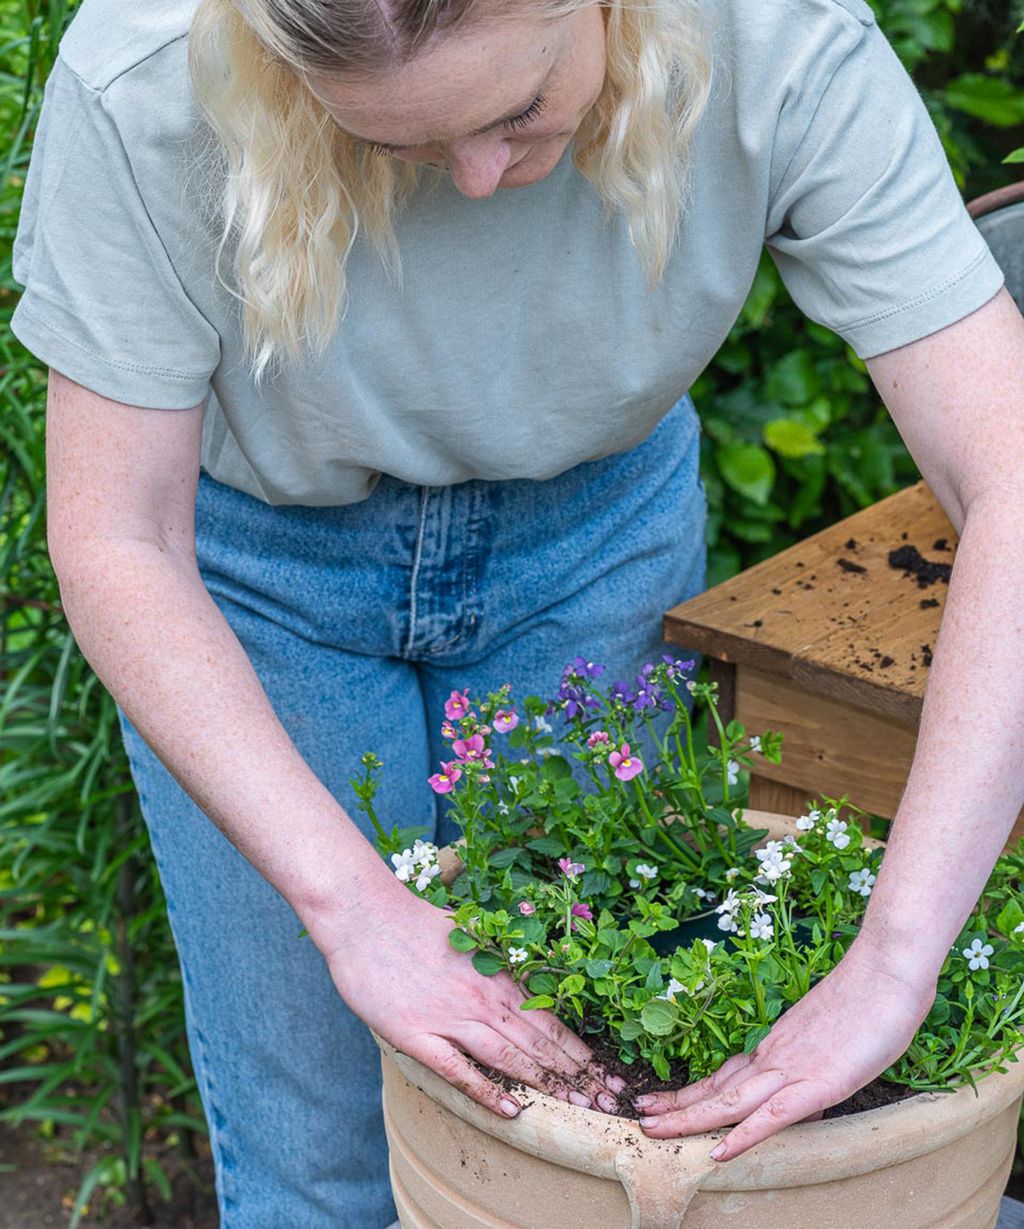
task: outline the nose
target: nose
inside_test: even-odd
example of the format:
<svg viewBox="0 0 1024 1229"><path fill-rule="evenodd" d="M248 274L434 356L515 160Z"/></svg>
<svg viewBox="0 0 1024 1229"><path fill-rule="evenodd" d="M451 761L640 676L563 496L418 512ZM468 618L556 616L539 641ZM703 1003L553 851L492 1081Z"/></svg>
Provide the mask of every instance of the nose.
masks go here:
<svg viewBox="0 0 1024 1229"><path fill-rule="evenodd" d="M483 199L493 194L511 159L511 147L508 141L489 134L452 143L447 150L447 164L455 186L463 194L472 199Z"/></svg>

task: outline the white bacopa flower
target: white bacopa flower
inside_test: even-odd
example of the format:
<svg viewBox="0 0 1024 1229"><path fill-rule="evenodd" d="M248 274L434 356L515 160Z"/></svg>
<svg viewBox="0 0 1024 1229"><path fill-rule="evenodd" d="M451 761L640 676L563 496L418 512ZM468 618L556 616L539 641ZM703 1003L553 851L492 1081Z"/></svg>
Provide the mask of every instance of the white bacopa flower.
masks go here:
<svg viewBox="0 0 1024 1229"><path fill-rule="evenodd" d="M796 828L802 831L810 831L814 829L815 825L814 820L808 815L801 815L796 821Z"/></svg>
<svg viewBox="0 0 1024 1229"><path fill-rule="evenodd" d="M441 867L436 863L432 865L423 867L420 871L416 880L415 886L418 891L424 891L434 877L441 873Z"/></svg>
<svg viewBox="0 0 1024 1229"><path fill-rule="evenodd" d="M701 941L705 946L708 952L709 953L715 950L717 945L716 942L707 938L702 938Z"/></svg>
<svg viewBox="0 0 1024 1229"><path fill-rule="evenodd" d="M762 752L761 737L754 734L749 740L749 746L751 751L760 753Z"/></svg>
<svg viewBox="0 0 1024 1229"><path fill-rule="evenodd" d="M390 856L395 869L395 875L401 882L407 882L416 870L416 862L412 849L406 849L400 853L394 853Z"/></svg>
<svg viewBox="0 0 1024 1229"><path fill-rule="evenodd" d="M1020 922L1014 929L1013 933L1021 933L1024 929L1024 921Z"/></svg>
<svg viewBox="0 0 1024 1229"><path fill-rule="evenodd" d="M634 878L630 878L628 882L628 886L635 889L641 886L641 880Z"/></svg>
<svg viewBox="0 0 1024 1229"><path fill-rule="evenodd" d="M715 912L720 914L725 913L735 913L740 907L741 903L741 899L735 890L730 888L725 899L716 907Z"/></svg>
<svg viewBox="0 0 1024 1229"><path fill-rule="evenodd" d="M644 864L637 864L635 869L637 875L649 880L654 879L658 873L658 868L656 865Z"/></svg>
<svg viewBox="0 0 1024 1229"><path fill-rule="evenodd" d="M496 808L499 814L506 816L509 814L509 808L507 804L500 801Z"/></svg>
<svg viewBox="0 0 1024 1229"><path fill-rule="evenodd" d="M755 885L752 890L756 896L757 900L760 905L763 905L777 901L778 897L763 892L758 888Z"/></svg>
<svg viewBox="0 0 1024 1229"><path fill-rule="evenodd" d="M757 851L757 855L760 860L760 874L755 877L755 882L770 884L775 884L789 872L792 864L791 859L783 857L780 852L774 852L769 856L766 851Z"/></svg>
<svg viewBox="0 0 1024 1229"><path fill-rule="evenodd" d="M791 851L799 852L803 851L802 847L798 845L796 838L790 833L783 838L783 844L790 847Z"/></svg>
<svg viewBox="0 0 1024 1229"><path fill-rule="evenodd" d="M773 927L772 920L768 914L762 912L755 915L752 919L750 933L752 938L770 940L773 935Z"/></svg>
<svg viewBox="0 0 1024 1229"><path fill-rule="evenodd" d="M727 781L730 786L737 784L739 779L740 766L737 761L730 759L727 764Z"/></svg>
<svg viewBox="0 0 1024 1229"><path fill-rule="evenodd" d="M526 961L528 957L528 951L524 948L514 947L510 947L508 953L509 963L516 964Z"/></svg>
<svg viewBox="0 0 1024 1229"><path fill-rule="evenodd" d="M436 859L439 851L436 845L417 838L414 842L412 853L413 862L418 866L424 866L428 865Z"/></svg>
<svg viewBox="0 0 1024 1229"><path fill-rule="evenodd" d="M769 840L762 849L755 850L755 855L758 860L773 859L777 856L782 854L783 850L783 842L775 840Z"/></svg>
<svg viewBox="0 0 1024 1229"><path fill-rule="evenodd" d="M697 887L693 889L695 895L700 899L714 899L713 894L702 888Z"/></svg>
<svg viewBox="0 0 1024 1229"><path fill-rule="evenodd" d="M740 872L740 868L735 866L727 869L725 873L725 878L728 883L732 883L735 878Z"/></svg>
<svg viewBox="0 0 1024 1229"><path fill-rule="evenodd" d="M872 887L876 880L876 876L870 872L869 868L865 867L849 874L849 889L866 897L871 894Z"/></svg>
<svg viewBox="0 0 1024 1229"><path fill-rule="evenodd" d="M685 989L684 984L673 977L671 977L667 988L665 992L656 996L654 998L674 1001L674 996Z"/></svg>
<svg viewBox="0 0 1024 1229"><path fill-rule="evenodd" d="M840 821L837 817L828 821L826 832L827 839L838 849L844 849L850 842L850 837L847 833L848 824L844 821Z"/></svg>
<svg viewBox="0 0 1024 1229"><path fill-rule="evenodd" d="M970 970L985 969L989 967L988 957L993 954L994 950L992 944L984 943L980 938L975 938L969 948L962 949L962 954L968 958Z"/></svg>
<svg viewBox="0 0 1024 1229"><path fill-rule="evenodd" d="M538 715L535 719L533 724L533 728L540 733L545 734L549 734L553 733L553 726L542 716Z"/></svg>
<svg viewBox="0 0 1024 1229"><path fill-rule="evenodd" d="M739 930L734 915L727 912L721 915L718 920L718 927L724 931L742 934Z"/></svg>

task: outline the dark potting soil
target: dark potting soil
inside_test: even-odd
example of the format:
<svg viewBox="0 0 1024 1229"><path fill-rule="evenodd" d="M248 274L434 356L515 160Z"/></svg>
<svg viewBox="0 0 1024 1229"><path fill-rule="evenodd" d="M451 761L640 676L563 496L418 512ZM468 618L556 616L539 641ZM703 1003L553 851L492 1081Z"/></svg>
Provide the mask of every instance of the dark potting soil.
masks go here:
<svg viewBox="0 0 1024 1229"><path fill-rule="evenodd" d="M915 545L909 544L890 551L888 556L889 564L894 569L902 570L909 576L913 576L919 588L925 588L939 581L949 582L952 565L948 563L926 560Z"/></svg>
<svg viewBox="0 0 1024 1229"><path fill-rule="evenodd" d="M587 1031L586 1021L579 1033L592 1051L596 1059L610 1074L620 1076L627 1086L619 1096L619 1106L612 1116L636 1120L644 1115L632 1105L632 1099L643 1094L681 1089L690 1082L687 1063L678 1060L670 1064L670 1079L662 1081L646 1064L643 1071L621 1061L615 1044L603 1033ZM842 1102L825 1110L824 1119L836 1118L895 1103L917 1094L912 1089L878 1078ZM531 1088L503 1073L477 1062L476 1066L488 1077L507 1091L516 1094L524 1108L528 1105ZM585 1082L582 1078L576 1081L582 1089Z"/></svg>

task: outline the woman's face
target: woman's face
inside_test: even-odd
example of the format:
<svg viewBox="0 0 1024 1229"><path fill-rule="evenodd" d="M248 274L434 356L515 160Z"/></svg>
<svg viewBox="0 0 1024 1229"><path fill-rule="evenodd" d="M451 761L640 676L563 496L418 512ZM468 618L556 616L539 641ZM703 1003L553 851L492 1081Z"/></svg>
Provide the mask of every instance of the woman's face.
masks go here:
<svg viewBox="0 0 1024 1229"><path fill-rule="evenodd" d="M601 93L605 71L604 23L601 8L596 3L559 18L511 18L469 21L465 28L441 35L407 64L370 77L356 79L318 74L307 80L340 127L385 155L408 162L445 163L457 188L469 198L486 198L499 188L523 187L542 179L554 168L584 117Z"/></svg>

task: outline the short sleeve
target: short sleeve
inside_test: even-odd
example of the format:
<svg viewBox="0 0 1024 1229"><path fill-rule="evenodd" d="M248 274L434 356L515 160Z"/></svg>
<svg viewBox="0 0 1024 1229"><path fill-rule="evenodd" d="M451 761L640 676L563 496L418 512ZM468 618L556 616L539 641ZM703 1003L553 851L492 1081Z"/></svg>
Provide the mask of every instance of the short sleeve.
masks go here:
<svg viewBox="0 0 1024 1229"><path fill-rule="evenodd" d="M148 409L188 409L204 400L220 357L220 335L187 296L138 189L135 171L102 93L86 85L59 56L47 81L33 145L13 252L13 276L25 289L12 316L11 331L41 361L102 396Z"/></svg>
<svg viewBox="0 0 1024 1229"><path fill-rule="evenodd" d="M772 164L783 168L772 190L766 229L767 246L792 297L807 316L842 336L862 359L905 345L959 320L987 302L1004 283L1004 275L965 206L935 128L917 88L873 17L859 18L859 33L809 109L795 102L780 115ZM842 12L848 34L857 19Z"/></svg>

